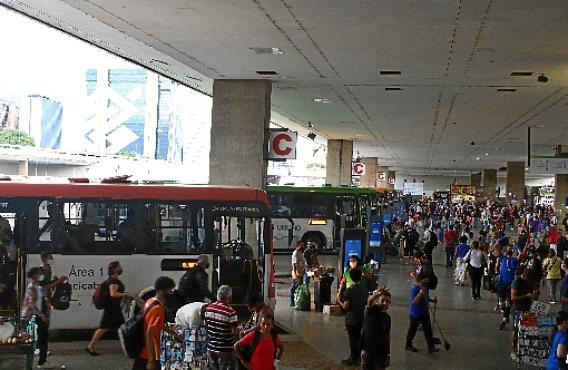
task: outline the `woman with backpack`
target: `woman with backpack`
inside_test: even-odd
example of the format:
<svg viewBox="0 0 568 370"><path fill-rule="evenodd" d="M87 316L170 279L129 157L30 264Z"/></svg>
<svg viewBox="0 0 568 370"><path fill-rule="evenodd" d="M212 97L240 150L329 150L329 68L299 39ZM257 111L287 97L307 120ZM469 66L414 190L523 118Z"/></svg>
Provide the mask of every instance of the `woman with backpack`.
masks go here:
<svg viewBox="0 0 568 370"><path fill-rule="evenodd" d="M134 295L125 291L125 286L118 277L124 272L118 261L109 262L108 271L109 278L101 284L101 298L104 302L103 307L103 313L99 327L94 333L85 351L92 356L99 356L100 354L95 351L96 344L105 333L109 331L115 331L125 322L121 307L121 300L124 298L134 299Z"/></svg>
<svg viewBox="0 0 568 370"><path fill-rule="evenodd" d="M246 369L257 370L274 370L278 364L283 353L283 348L279 337L274 330L274 318L270 315L263 315L258 327L246 335L234 345L234 349L237 356L240 361ZM245 352L244 347L248 349Z"/></svg>

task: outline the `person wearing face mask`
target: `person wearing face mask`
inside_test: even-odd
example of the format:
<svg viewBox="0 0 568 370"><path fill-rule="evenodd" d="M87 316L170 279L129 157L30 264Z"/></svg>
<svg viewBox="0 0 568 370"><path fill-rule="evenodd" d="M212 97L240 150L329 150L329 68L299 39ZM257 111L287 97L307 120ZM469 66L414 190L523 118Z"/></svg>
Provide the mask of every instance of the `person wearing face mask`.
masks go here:
<svg viewBox="0 0 568 370"><path fill-rule="evenodd" d="M183 275L179 283L179 294L186 299L186 303L203 302L206 297L213 303L216 299L209 289L208 284L209 277L206 270L210 267L208 255L200 255L197 260L197 264Z"/></svg>
<svg viewBox="0 0 568 370"><path fill-rule="evenodd" d="M167 325L165 319L165 302L167 297L172 295L175 287L175 282L170 278L166 276L161 276L156 279L154 286L156 295L146 301L144 309L145 310L143 327L144 339L144 345L140 353L134 362L132 370L161 370L160 357L161 352L160 339L163 330L175 337L177 341L183 342L181 335Z"/></svg>
<svg viewBox="0 0 568 370"><path fill-rule="evenodd" d="M48 351L48 344L49 318L51 310L51 304L50 300L52 289L67 280L67 276L52 276L52 266L54 265L54 261L52 253L48 251L42 251L40 257L42 264L39 268L41 277L39 283L42 289L42 297L41 312L47 317L47 321L37 321L38 326L37 331L38 340L37 341L37 350L39 355L38 366L42 366L47 361Z"/></svg>
<svg viewBox="0 0 568 370"><path fill-rule="evenodd" d="M103 310L103 314L98 329L94 332L92 337L86 348L86 352L92 356L99 356L95 349L96 344L101 337L108 331L115 331L125 322L121 307L121 302L123 298L133 298L133 294L125 292L125 287L119 277L123 273L123 269L118 261L112 261L108 267L108 278L104 283L104 293L107 297L105 306Z"/></svg>
<svg viewBox="0 0 568 370"><path fill-rule="evenodd" d="M379 289L372 294L369 298L363 322L363 326L361 334L361 370L382 370L390 366L390 342L391 318L387 311L391 302L391 293L385 289Z"/></svg>
<svg viewBox="0 0 568 370"><path fill-rule="evenodd" d="M360 283L362 287L368 288L368 278L372 276L372 272L368 267L361 263L359 256L355 254L351 254L349 258L349 265L344 270L336 297L336 301L339 301L345 291L353 285L353 281L350 275L350 271L357 269L361 270L363 276Z"/></svg>

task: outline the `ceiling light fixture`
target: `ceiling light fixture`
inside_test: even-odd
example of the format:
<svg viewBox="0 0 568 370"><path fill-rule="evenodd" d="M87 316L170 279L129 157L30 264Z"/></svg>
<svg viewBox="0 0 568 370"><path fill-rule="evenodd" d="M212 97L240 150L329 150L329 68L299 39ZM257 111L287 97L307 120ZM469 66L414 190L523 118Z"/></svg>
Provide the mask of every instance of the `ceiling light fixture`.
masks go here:
<svg viewBox="0 0 568 370"><path fill-rule="evenodd" d="M485 156L489 156L489 153L485 152L487 153L484 153Z"/></svg>
<svg viewBox="0 0 568 370"><path fill-rule="evenodd" d="M537 81L543 83L547 83L549 80L549 78L543 73L541 74L537 77Z"/></svg>
<svg viewBox="0 0 568 370"><path fill-rule="evenodd" d="M327 104L333 102L330 99L326 98L313 98L314 103L318 103Z"/></svg>
<svg viewBox="0 0 568 370"><path fill-rule="evenodd" d="M515 77L528 77L533 75L533 72L527 71L515 71L511 72L510 76Z"/></svg>
<svg viewBox="0 0 568 370"><path fill-rule="evenodd" d="M258 55L282 55L284 54L283 50L277 47L250 47L252 48L248 48L253 51Z"/></svg>
<svg viewBox="0 0 568 370"><path fill-rule="evenodd" d="M313 128L314 127L312 123L310 122L312 121L308 121L308 128Z"/></svg>
<svg viewBox="0 0 568 370"><path fill-rule="evenodd" d="M169 63L165 61L157 59L150 59L149 62L150 64L166 66L169 66Z"/></svg>
<svg viewBox="0 0 568 370"><path fill-rule="evenodd" d="M272 70L257 70L256 73L263 76L274 76L278 74L276 71Z"/></svg>
<svg viewBox="0 0 568 370"><path fill-rule="evenodd" d="M515 92L518 90L514 88L499 88L498 87L497 92Z"/></svg>
<svg viewBox="0 0 568 370"><path fill-rule="evenodd" d="M395 86L391 87L385 87L385 91L402 91L403 89L403 88Z"/></svg>
<svg viewBox="0 0 568 370"><path fill-rule="evenodd" d="M399 70L380 70L380 75L390 75L392 76L397 75L401 75L401 71Z"/></svg>
<svg viewBox="0 0 568 370"><path fill-rule="evenodd" d="M476 160L479 161L480 159L480 157L476 157Z"/></svg>

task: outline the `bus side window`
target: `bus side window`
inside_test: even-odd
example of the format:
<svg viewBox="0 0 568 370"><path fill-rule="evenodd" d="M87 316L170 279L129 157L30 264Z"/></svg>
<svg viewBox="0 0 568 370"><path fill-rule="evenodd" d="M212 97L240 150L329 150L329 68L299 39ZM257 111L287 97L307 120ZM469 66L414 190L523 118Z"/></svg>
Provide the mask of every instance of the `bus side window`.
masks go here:
<svg viewBox="0 0 568 370"><path fill-rule="evenodd" d="M158 213L159 218L158 223L158 248L157 253L162 254L187 254L189 251L187 238L188 212L189 207L184 204L160 204L158 207Z"/></svg>

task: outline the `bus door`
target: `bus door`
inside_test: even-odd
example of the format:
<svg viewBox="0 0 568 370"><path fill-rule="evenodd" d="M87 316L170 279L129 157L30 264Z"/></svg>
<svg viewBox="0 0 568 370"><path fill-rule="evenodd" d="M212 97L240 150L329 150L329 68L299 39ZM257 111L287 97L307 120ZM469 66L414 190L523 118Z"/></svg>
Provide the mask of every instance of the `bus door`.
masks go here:
<svg viewBox="0 0 568 370"><path fill-rule="evenodd" d="M248 310L246 306L246 298L249 293L254 291L262 295L264 290L263 283L265 265L264 256L266 246L265 241L265 217L223 216L215 216L214 231L216 243L215 254L216 259L215 263L218 276L218 285L230 285L233 293L232 304L239 314L248 315Z"/></svg>
<svg viewBox="0 0 568 370"><path fill-rule="evenodd" d="M27 230L29 213L29 202L11 199L9 200L0 200L0 274L7 284L3 291L0 294L0 316L12 316L17 315L20 311L19 304L23 295L25 287L26 255L29 235Z"/></svg>

